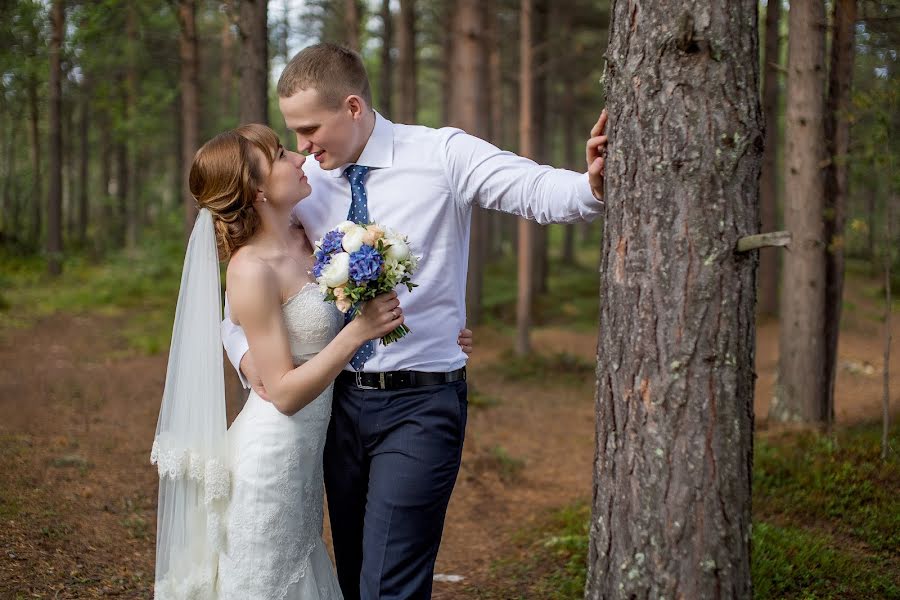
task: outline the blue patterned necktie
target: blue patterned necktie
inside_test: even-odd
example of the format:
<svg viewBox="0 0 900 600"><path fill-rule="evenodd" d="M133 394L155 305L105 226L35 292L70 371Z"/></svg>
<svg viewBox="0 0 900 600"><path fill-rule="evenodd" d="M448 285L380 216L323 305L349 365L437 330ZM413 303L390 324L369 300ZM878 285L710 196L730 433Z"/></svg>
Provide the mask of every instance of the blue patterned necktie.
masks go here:
<svg viewBox="0 0 900 600"><path fill-rule="evenodd" d="M367 197L364 182L365 177L369 170L367 166L352 164L344 172L344 176L348 179L351 189L351 202L347 220L360 224L369 224L369 215L367 203ZM357 371L362 370L366 361L372 356L375 350L375 340L370 340L363 344L357 351L350 361L351 366ZM352 310L345 315L345 324L351 320Z"/></svg>

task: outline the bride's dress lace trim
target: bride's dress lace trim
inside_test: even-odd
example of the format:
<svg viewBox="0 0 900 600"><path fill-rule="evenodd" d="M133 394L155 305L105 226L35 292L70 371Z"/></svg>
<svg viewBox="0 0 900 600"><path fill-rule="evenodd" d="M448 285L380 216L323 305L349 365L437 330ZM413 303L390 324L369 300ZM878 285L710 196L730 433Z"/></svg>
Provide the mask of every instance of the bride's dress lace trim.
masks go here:
<svg viewBox="0 0 900 600"><path fill-rule="evenodd" d="M154 600L216 600L216 592L215 587L217 567L217 559L213 558L196 565L192 568L189 575L185 578L171 577L155 582Z"/></svg>
<svg viewBox="0 0 900 600"><path fill-rule="evenodd" d="M185 477L195 481L203 486L205 503L210 505L219 500L224 500L228 498L230 490L230 472L221 459L214 457L203 457L200 452L186 448L171 447L157 439L153 443L151 454L151 464L157 465L160 478L168 477L174 479Z"/></svg>

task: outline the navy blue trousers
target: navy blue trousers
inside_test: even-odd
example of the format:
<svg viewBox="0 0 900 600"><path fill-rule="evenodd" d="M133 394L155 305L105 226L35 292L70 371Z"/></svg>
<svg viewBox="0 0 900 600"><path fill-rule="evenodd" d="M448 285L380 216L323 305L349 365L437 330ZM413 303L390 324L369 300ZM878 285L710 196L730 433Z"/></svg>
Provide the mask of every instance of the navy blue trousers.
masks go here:
<svg viewBox="0 0 900 600"><path fill-rule="evenodd" d="M448 503L459 471L467 416L467 387L465 381L391 391L366 390L338 381L335 385L333 408L324 455L325 481L338 577L345 600L424 600L431 597L434 564L440 543Z"/></svg>

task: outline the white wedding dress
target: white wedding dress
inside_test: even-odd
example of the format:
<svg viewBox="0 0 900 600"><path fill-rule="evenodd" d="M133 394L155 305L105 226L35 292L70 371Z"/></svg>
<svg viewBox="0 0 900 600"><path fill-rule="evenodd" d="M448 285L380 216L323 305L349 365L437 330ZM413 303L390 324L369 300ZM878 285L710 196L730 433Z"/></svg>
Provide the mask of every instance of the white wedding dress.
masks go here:
<svg viewBox="0 0 900 600"><path fill-rule="evenodd" d="M342 597L332 565L322 540L323 496L322 455L331 411L333 383L314 401L292 416L287 416L253 392L227 433L232 481L231 500L225 516L225 547L219 557L217 596L222 600L338 600ZM330 303L326 303L316 284L308 284L282 305L295 365L313 357L331 341L341 328L344 316Z"/></svg>

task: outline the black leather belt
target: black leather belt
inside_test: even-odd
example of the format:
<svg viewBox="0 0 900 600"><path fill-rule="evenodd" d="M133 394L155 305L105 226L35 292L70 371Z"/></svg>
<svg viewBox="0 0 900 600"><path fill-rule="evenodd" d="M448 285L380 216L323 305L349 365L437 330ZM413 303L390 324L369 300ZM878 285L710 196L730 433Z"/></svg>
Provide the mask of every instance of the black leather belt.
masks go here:
<svg viewBox="0 0 900 600"><path fill-rule="evenodd" d="M363 389L391 390L449 383L466 379L466 367L449 372L396 371L384 372L362 372L342 371L338 376L338 380L343 383Z"/></svg>

